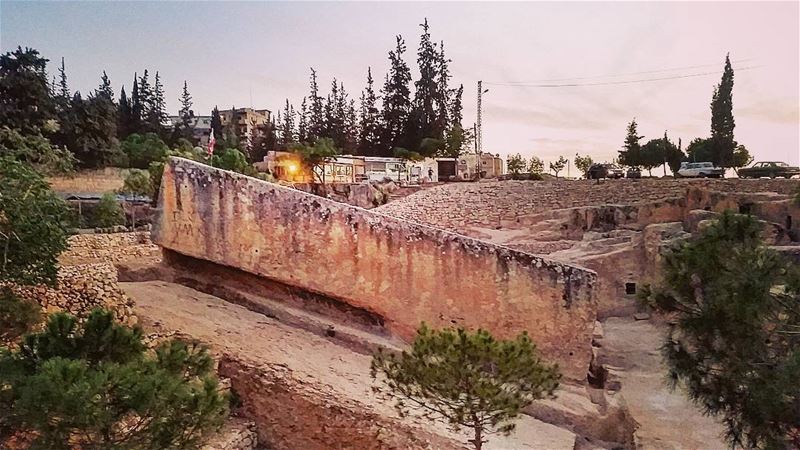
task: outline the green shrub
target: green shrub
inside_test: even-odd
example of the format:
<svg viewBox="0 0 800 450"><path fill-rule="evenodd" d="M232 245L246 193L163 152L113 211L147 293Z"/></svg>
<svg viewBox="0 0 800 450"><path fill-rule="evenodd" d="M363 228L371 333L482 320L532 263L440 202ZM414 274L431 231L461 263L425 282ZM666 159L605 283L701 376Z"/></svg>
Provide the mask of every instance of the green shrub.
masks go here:
<svg viewBox="0 0 800 450"><path fill-rule="evenodd" d="M33 448L63 450L79 447L85 449L197 449L202 433L219 428L227 415L227 396L221 393L213 369L213 362L204 347L175 340L170 341L157 348L154 356L145 352L141 330L127 328L114 322L111 313L95 309L82 327L72 315L60 314L51 315L44 332L26 336L18 352L0 352L0 433L12 430L32 432L35 437Z"/></svg>
<svg viewBox="0 0 800 450"><path fill-rule="evenodd" d="M6 344L16 341L19 337L28 332L29 329L41 319L41 307L32 301L23 299L18 296L7 286L0 286L0 345Z"/></svg>
<svg viewBox="0 0 800 450"><path fill-rule="evenodd" d="M96 206L91 224L92 226L102 228L112 227L117 225L121 225L125 223L125 217L124 212L114 193L105 193L101 198Z"/></svg>
<svg viewBox="0 0 800 450"><path fill-rule="evenodd" d="M13 158L0 158L0 281L12 281L24 284L55 283L57 270L56 263L58 254L66 248L66 243L68 209L66 204L52 192L47 182L30 166Z"/></svg>

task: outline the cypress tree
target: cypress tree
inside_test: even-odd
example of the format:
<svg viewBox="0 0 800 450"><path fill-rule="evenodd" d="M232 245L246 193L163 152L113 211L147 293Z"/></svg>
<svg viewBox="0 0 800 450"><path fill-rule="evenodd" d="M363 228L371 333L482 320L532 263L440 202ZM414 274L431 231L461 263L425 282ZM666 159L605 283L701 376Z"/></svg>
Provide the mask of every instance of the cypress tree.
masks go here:
<svg viewBox="0 0 800 450"><path fill-rule="evenodd" d="M438 56L435 46L431 40L427 18L421 26L423 30L420 40L417 62L419 67L420 77L414 84L416 89L412 108L407 125L407 140L406 145L409 150L416 151L420 149L420 142L425 138L442 139L441 130L437 128L437 118L436 101L438 97L437 72Z"/></svg>
<svg viewBox="0 0 800 450"><path fill-rule="evenodd" d="M380 154L390 157L393 153L393 148L402 146L411 104L409 84L411 77L410 69L403 59L403 53L407 50L402 36L398 35L396 39L396 48L389 52L390 70L386 77L382 92L383 103L382 114L382 122Z"/></svg>
<svg viewBox="0 0 800 450"><path fill-rule="evenodd" d="M734 74L728 54L726 57L723 75L720 83L715 87L711 104L711 136L713 149L712 153L714 160L713 162L722 167L731 167L733 160L733 153L736 146L734 135L735 122L733 117L732 108L732 91L734 83Z"/></svg>
<svg viewBox="0 0 800 450"><path fill-rule="evenodd" d="M449 90L449 83L451 76L449 70L449 64L450 60L446 58L444 48L444 42L441 40L437 57L437 88L435 101L437 109L436 126L436 132L440 134L452 127L449 116L450 110L452 108L451 101L451 95L456 92Z"/></svg>
<svg viewBox="0 0 800 450"><path fill-rule="evenodd" d="M283 117L283 122L281 123L280 134L280 144L285 147L292 143L296 142L294 132L294 126L295 114L293 106L289 103L288 99L286 99Z"/></svg>
<svg viewBox="0 0 800 450"><path fill-rule="evenodd" d="M151 131L161 134L163 131L163 124L167 118L165 102L165 96L162 83L161 82L158 70L155 75L155 76L151 100L151 107L148 116L148 121Z"/></svg>
<svg viewBox="0 0 800 450"><path fill-rule="evenodd" d="M144 107L138 85L138 77L136 72L134 75L130 105L131 103L131 117L127 131L128 134L139 133L141 132L141 126L144 113Z"/></svg>
<svg viewBox="0 0 800 450"><path fill-rule="evenodd" d="M72 97L69 91L67 81L67 77L65 71L65 61L63 56L61 59L61 65L59 68L59 86L58 97L61 102L59 106L66 107L72 99Z"/></svg>
<svg viewBox="0 0 800 450"><path fill-rule="evenodd" d="M359 137L357 153L361 155L376 155L380 141L380 135L379 112L376 105L376 96L374 90L374 84L371 72L371 68L368 68L367 83L365 91L362 91L360 107L360 116Z"/></svg>
<svg viewBox="0 0 800 450"><path fill-rule="evenodd" d="M211 112L211 124L210 126L216 140L219 140L223 138L223 129L221 117L219 110L216 105Z"/></svg>
<svg viewBox="0 0 800 450"><path fill-rule="evenodd" d="M152 113L154 106L154 102L152 88L148 80L149 76L148 70L146 68L143 75L139 80L138 92L139 102L141 106L140 129L136 132L149 132L154 131L151 126Z"/></svg>
<svg viewBox="0 0 800 450"><path fill-rule="evenodd" d="M118 135L120 139L125 139L131 132L132 112L130 103L126 94L124 86L122 86L120 94L120 98L118 106L118 112L117 116L118 120Z"/></svg>

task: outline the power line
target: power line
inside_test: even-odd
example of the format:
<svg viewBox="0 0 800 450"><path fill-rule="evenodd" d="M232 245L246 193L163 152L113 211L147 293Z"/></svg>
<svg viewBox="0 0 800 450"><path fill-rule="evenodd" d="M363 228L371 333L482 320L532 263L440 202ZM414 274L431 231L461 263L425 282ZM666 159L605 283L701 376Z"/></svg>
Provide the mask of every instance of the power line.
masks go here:
<svg viewBox="0 0 800 450"><path fill-rule="evenodd" d="M528 81L512 82L506 82L510 84L530 84L556 82L570 81L583 80L587 80L599 78L609 78L626 76L650 74L665 72L672 72L680 70L696 69L706 67L718 66L719 62L713 63L673 68L623 73L591 76L568 78L544 79ZM743 59L734 60L730 63L739 63L747 61L751 61L755 58L745 58ZM494 84L488 82L486 84Z"/></svg>
<svg viewBox="0 0 800 450"><path fill-rule="evenodd" d="M494 86L517 87L542 88L576 87L587 86L596 86L617 85L630 84L688 78L719 74L723 73L723 71L714 71L701 73L677 75L664 77L649 78L633 80L623 80L602 82L588 83L547 84L506 83L494 82L484 82L485 84ZM737 71L742 71L755 69L764 66L749 66L734 69Z"/></svg>

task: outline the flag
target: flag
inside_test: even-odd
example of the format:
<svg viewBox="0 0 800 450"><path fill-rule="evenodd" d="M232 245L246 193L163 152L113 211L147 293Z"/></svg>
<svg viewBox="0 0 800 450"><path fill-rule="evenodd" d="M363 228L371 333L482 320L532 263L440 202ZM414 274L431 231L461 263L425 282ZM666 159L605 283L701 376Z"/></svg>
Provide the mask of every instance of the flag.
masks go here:
<svg viewBox="0 0 800 450"><path fill-rule="evenodd" d="M213 156L214 151L214 147L216 142L214 135L214 131L212 127L208 143L208 147L207 152L209 157Z"/></svg>

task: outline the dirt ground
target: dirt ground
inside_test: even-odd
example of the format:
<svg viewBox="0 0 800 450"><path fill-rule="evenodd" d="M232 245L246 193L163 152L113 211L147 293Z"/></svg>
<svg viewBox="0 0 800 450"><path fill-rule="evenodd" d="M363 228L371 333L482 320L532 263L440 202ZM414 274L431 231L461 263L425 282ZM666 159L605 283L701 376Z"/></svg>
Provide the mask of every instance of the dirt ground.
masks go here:
<svg viewBox="0 0 800 450"><path fill-rule="evenodd" d="M136 302L136 312L147 330L175 331L191 336L211 346L214 351L251 361L258 361L285 368L289 375L305 385L310 392L333 399L358 402L364 409L417 428L421 431L463 442L467 439L466 435L455 434L442 425L417 417L399 418L391 405L376 398L371 389L373 382L369 374L370 356L354 352L325 338L297 328L290 327L270 318L217 298L180 285L158 281L123 283L119 284ZM492 436L485 449L496 449L572 450L577 436L570 431L536 420L529 416L522 416L518 422L516 432L509 436Z"/></svg>
<svg viewBox="0 0 800 450"><path fill-rule="evenodd" d="M666 369L663 364L659 348L662 342L664 330L647 320L638 321L632 318L609 318L603 324L604 336L602 340L604 360L612 375L621 381L621 391L618 395L622 395L632 415L640 426L636 433L642 449L653 450L723 450L728 448L721 438L723 427L715 420L702 414L698 408L690 402L685 394L679 390L672 392L666 383Z"/></svg>

